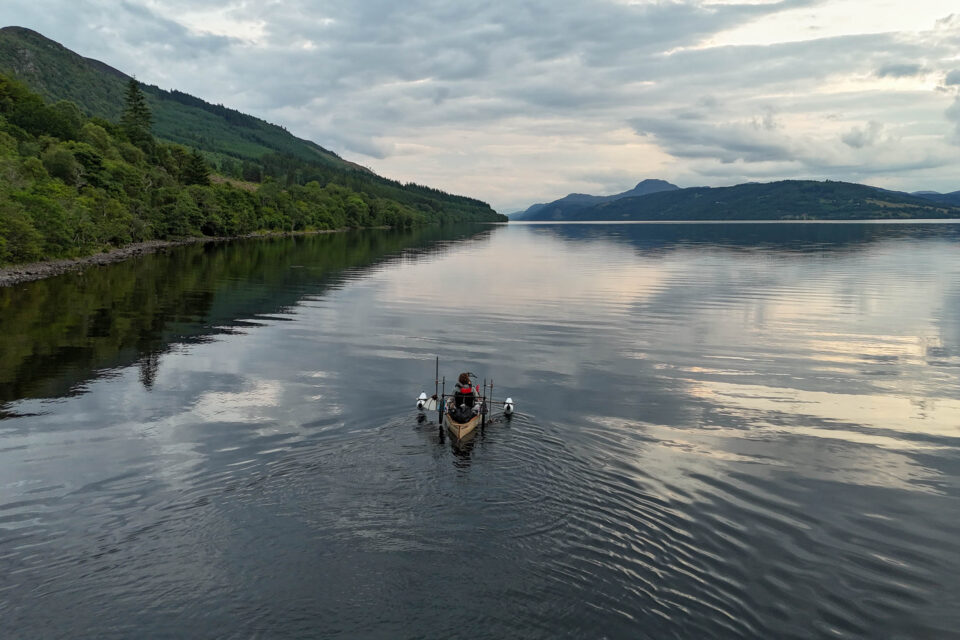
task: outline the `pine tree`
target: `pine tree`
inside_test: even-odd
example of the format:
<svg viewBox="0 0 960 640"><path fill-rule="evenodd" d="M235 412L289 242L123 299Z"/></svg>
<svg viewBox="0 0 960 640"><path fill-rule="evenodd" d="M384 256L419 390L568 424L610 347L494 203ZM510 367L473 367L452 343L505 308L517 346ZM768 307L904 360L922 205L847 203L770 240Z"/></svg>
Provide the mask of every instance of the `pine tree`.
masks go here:
<svg viewBox="0 0 960 640"><path fill-rule="evenodd" d="M124 109L121 118L121 125L130 141L141 149L145 149L153 144L153 140L150 132L152 121L152 115L144 95L140 89L139 84L135 79L131 78L126 89Z"/></svg>
<svg viewBox="0 0 960 640"><path fill-rule="evenodd" d="M210 185L209 172L209 167L203 157L198 151L194 150L189 157L183 170L182 175L182 183L189 185Z"/></svg>

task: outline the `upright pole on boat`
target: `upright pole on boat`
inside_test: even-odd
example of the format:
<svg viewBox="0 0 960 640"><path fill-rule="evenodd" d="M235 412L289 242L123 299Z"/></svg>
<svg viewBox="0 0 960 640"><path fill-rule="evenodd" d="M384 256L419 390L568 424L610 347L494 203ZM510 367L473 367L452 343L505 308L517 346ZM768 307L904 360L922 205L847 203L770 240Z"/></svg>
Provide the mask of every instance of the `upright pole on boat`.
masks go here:
<svg viewBox="0 0 960 640"><path fill-rule="evenodd" d="M485 427L486 417L487 388L487 382L484 378L483 387L483 396L481 399L481 405L480 409L481 413L481 427Z"/></svg>
<svg viewBox="0 0 960 640"><path fill-rule="evenodd" d="M435 382L435 398L439 391L439 356L437 356L436 359Z"/></svg>
<svg viewBox="0 0 960 640"><path fill-rule="evenodd" d="M445 384L445 376L442 381L442 388L443 392L439 399L438 406L438 422L442 431L443 427L443 412L444 408Z"/></svg>
<svg viewBox="0 0 960 640"><path fill-rule="evenodd" d="M493 397L494 393L494 381L491 377L490 384L490 392L489 405L488 410L491 411L493 406L494 401Z"/></svg>

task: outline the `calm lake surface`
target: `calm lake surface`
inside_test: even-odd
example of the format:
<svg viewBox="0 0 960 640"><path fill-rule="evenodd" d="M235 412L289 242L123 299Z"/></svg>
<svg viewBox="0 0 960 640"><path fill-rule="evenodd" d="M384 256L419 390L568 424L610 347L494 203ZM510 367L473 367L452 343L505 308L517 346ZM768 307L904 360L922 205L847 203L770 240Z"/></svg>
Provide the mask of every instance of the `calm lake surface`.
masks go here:
<svg viewBox="0 0 960 640"><path fill-rule="evenodd" d="M516 225L489 227L365 232L191 247L0 291L0 638L960 638L960 224ZM513 396L519 414L495 419L466 443L443 436L434 413L419 419L413 403L421 390L433 392L435 355L448 382L465 369L495 380L497 397Z"/></svg>

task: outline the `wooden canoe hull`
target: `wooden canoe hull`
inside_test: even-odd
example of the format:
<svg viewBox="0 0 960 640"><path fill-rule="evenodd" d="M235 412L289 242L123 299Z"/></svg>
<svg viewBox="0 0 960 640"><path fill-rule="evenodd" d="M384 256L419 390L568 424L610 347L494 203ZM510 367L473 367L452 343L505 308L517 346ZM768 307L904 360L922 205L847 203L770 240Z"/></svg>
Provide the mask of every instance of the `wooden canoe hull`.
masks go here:
<svg viewBox="0 0 960 640"><path fill-rule="evenodd" d="M477 426L481 424L482 416L478 414L468 421L464 423L456 422L446 412L444 415L444 424L453 436L459 439L473 432Z"/></svg>

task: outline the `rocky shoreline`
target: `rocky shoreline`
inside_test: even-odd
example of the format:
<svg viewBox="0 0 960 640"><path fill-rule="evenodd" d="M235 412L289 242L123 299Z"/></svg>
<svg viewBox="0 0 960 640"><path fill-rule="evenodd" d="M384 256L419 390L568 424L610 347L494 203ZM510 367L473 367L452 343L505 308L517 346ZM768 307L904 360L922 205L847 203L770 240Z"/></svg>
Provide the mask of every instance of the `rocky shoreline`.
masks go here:
<svg viewBox="0 0 960 640"><path fill-rule="evenodd" d="M294 232L262 234L228 237L194 237L163 241L158 240L136 243L89 256L72 259L63 259L14 265L0 268L0 287L10 286L55 276L93 266L101 266L120 262L143 255L165 250L173 247L197 243L220 242L249 238L279 237L297 235L307 235L338 232L337 231L323 231Z"/></svg>

